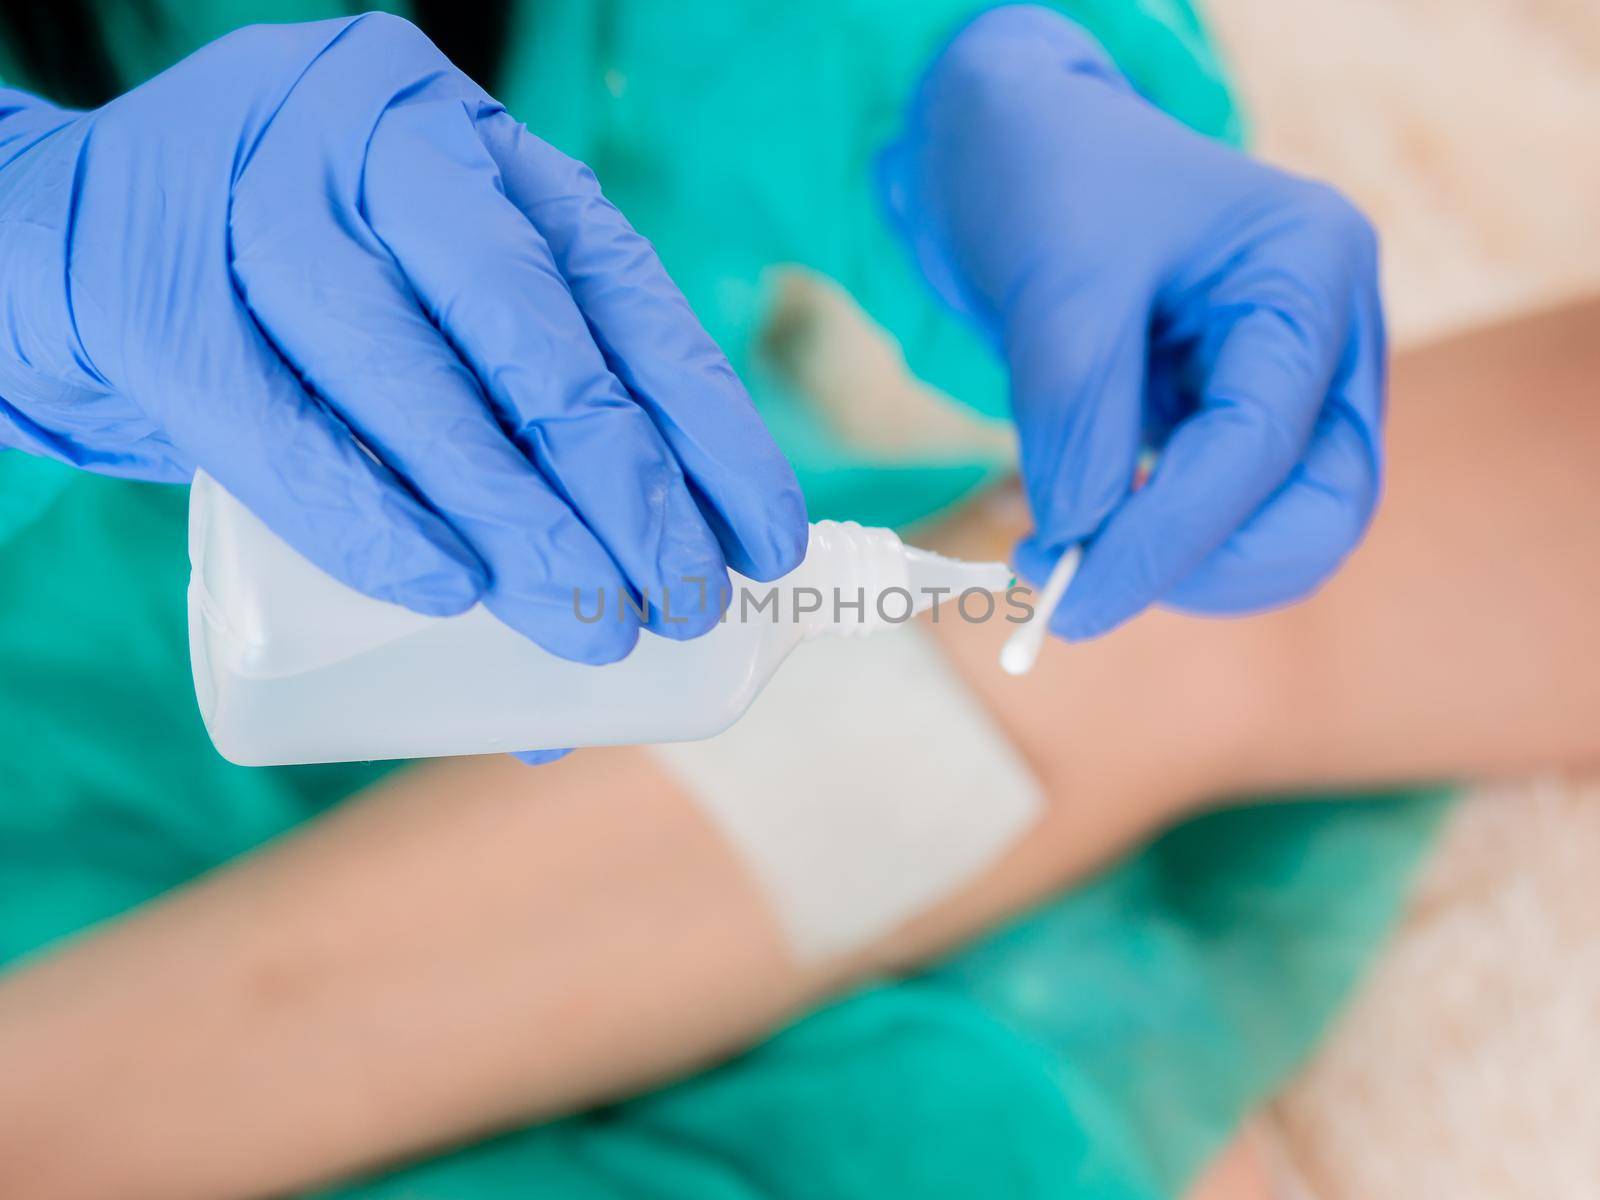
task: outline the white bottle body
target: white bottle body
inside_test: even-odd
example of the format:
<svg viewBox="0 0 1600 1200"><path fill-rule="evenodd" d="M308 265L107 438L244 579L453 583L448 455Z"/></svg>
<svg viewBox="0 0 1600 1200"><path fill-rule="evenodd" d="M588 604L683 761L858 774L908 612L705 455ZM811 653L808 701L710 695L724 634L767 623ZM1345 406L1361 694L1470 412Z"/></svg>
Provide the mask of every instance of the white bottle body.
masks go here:
<svg viewBox="0 0 1600 1200"><path fill-rule="evenodd" d="M430 618L356 593L304 560L209 478L199 475L191 497L189 623L192 665L201 712L216 748L234 763L251 766L455 755L583 746L696 740L714 735L737 721L795 645L815 632L865 632L897 621L913 597L914 558L945 567L953 582L1002 591L1009 576L1000 564L958 564L907 551L891 532L826 522L815 525L806 563L778 584L775 602L756 607L772 587L733 576L735 595L722 623L702 637L684 642L644 633L628 658L600 667L561 660L505 626L480 606L456 618ZM600 620L617 619L613 597ZM858 591L864 602L859 613L850 606Z"/></svg>

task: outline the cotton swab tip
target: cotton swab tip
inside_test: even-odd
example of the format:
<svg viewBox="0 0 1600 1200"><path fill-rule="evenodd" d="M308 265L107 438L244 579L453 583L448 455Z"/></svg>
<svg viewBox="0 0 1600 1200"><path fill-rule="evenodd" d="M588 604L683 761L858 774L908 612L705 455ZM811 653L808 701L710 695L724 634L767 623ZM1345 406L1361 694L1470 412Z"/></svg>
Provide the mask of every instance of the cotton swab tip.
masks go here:
<svg viewBox="0 0 1600 1200"><path fill-rule="evenodd" d="M1000 653L999 664L1006 673L1017 677L1030 672L1036 663L1048 635L1051 619L1073 578L1081 561L1082 550L1080 545L1074 545L1064 552L1048 578L1032 617L1018 628L1007 640Z"/></svg>
<svg viewBox="0 0 1600 1200"><path fill-rule="evenodd" d="M999 660L1002 670L1013 676L1020 676L1030 672L1042 650L1042 639L1028 635L1027 630L1019 630L1010 637L1001 649Z"/></svg>

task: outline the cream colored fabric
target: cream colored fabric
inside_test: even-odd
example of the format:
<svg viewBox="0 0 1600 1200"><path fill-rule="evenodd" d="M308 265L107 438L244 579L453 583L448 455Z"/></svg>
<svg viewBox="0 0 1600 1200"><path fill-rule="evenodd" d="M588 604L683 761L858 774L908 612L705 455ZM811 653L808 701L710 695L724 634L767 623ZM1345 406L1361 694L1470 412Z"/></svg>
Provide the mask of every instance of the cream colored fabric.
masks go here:
<svg viewBox="0 0 1600 1200"><path fill-rule="evenodd" d="M1283 1157L1312 1200L1591 1200L1600 1195L1600 786L1547 780L1486 789L1461 806L1448 826L1403 927L1329 1045L1272 1108L1268 1127Z"/></svg>
<svg viewBox="0 0 1600 1200"><path fill-rule="evenodd" d="M1292 169L1333 179L1370 212L1383 237L1391 326L1401 345L1600 290L1600 5L1593 0L1206 0L1205 9L1237 79L1260 154Z"/></svg>

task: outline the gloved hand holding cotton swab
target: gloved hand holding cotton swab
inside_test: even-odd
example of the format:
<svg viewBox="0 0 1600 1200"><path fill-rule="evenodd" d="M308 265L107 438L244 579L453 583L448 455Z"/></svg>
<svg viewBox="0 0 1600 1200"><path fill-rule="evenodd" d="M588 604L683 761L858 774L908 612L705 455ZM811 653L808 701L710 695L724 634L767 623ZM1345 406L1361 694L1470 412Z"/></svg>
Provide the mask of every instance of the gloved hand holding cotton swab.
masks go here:
<svg viewBox="0 0 1600 1200"><path fill-rule="evenodd" d="M1002 669L1013 676L1028 674L1036 663L1048 634L1053 615L1077 571L1082 555L1082 545L1073 545L1064 552L1049 576L1033 616L1010 636L1002 648L999 659Z"/></svg>

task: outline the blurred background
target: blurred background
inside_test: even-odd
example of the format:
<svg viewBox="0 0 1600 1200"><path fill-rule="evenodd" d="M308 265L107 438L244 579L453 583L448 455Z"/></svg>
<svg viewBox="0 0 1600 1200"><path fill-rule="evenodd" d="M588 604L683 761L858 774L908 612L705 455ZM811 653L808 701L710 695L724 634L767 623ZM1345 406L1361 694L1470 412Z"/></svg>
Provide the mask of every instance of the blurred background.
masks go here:
<svg viewBox="0 0 1600 1200"><path fill-rule="evenodd" d="M1595 234L1600 207L1600 50L1600 4L1585 0L1211 0L1206 8L1229 56L1253 123L1256 150L1280 164L1333 179L1367 209L1384 235L1393 329L1400 344L1541 306L1600 289L1600 240Z"/></svg>
<svg viewBox="0 0 1600 1200"><path fill-rule="evenodd" d="M1600 1193L1600 1137L1571 1137L1571 1130L1600 1130L1596 1029L1600 1029L1600 872L1600 781L1539 779L1481 788L1456 810L1417 888L1406 923L1325 1047L1270 1111L1262 1133L1285 1195L1330 1200L1415 1200L1419 1197L1580 1198ZM1384 236L1392 331L1399 346L1600 291L1600 5L1593 0L1209 0L1207 8L1251 113L1256 149L1272 161L1337 182L1370 213Z"/></svg>

